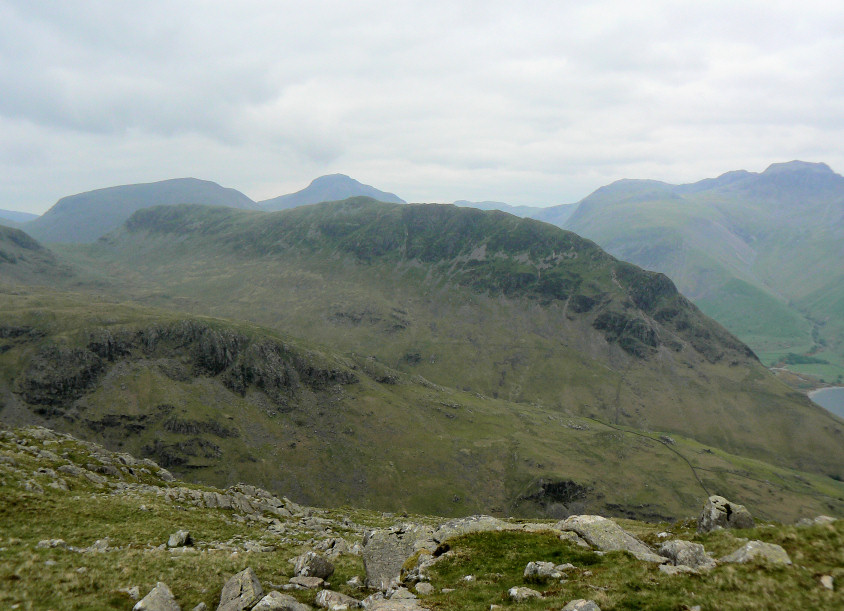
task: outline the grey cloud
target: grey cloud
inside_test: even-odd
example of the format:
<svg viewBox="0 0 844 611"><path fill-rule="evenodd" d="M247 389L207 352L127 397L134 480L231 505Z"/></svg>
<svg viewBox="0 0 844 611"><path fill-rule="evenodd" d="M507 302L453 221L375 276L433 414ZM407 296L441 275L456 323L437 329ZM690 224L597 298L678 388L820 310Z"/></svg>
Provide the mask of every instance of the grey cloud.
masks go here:
<svg viewBox="0 0 844 611"><path fill-rule="evenodd" d="M844 98L844 13L833 3L807 1L796 5L744 2L399 2L149 1L140 3L0 1L0 207L23 206L41 210L66 193L124 182L193 175L236 187L259 199L300 188L316 175L340 171L413 200L494 199L526 204L573 202L604 183L623 177L646 177L671 181L694 180L740 167L761 170L771 162L803 156L844 170L841 142Z"/></svg>

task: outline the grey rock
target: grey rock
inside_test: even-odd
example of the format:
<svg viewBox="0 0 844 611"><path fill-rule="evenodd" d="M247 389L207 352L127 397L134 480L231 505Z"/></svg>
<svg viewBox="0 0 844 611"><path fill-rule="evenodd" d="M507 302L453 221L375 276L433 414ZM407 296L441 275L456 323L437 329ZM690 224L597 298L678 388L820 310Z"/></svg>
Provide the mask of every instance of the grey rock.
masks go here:
<svg viewBox="0 0 844 611"><path fill-rule="evenodd" d="M325 585L325 580L319 577L313 576L294 576L288 582L304 589L316 589L321 588Z"/></svg>
<svg viewBox="0 0 844 611"><path fill-rule="evenodd" d="M601 611L599 606L593 600L579 599L571 601L564 606L562 611Z"/></svg>
<svg viewBox="0 0 844 611"><path fill-rule="evenodd" d="M263 596L263 591L261 585L254 572L251 568L247 568L235 575L227 581L222 590L220 601L217 611L241 611L249 609L259 601Z"/></svg>
<svg viewBox="0 0 844 611"><path fill-rule="evenodd" d="M573 531L588 542L591 546L603 551L628 551L641 561L664 563L666 561L663 557L653 553L643 542L624 530L613 521L600 516L586 515L572 516L558 523L555 528L562 531Z"/></svg>
<svg viewBox="0 0 844 611"><path fill-rule="evenodd" d="M310 577L317 577L326 579L332 575L334 571L334 566L331 562L314 552L307 552L295 558L294 573L297 576Z"/></svg>
<svg viewBox="0 0 844 611"><path fill-rule="evenodd" d="M532 589L524 587L513 587L508 590L508 597L515 602L523 602L535 598L541 598L541 593Z"/></svg>
<svg viewBox="0 0 844 611"><path fill-rule="evenodd" d="M804 518L798 521L796 525L800 527L811 526L816 525L827 524L835 522L836 518L830 516L824 515L820 515L814 518Z"/></svg>
<svg viewBox="0 0 844 611"><path fill-rule="evenodd" d="M362 606L360 601L344 594L329 590L322 590L317 595L315 599L315 603L318 607L332 610L336 610L360 608Z"/></svg>
<svg viewBox="0 0 844 611"><path fill-rule="evenodd" d="M191 610L194 611L207 611L207 606L204 602L200 602Z"/></svg>
<svg viewBox="0 0 844 611"><path fill-rule="evenodd" d="M432 530L412 524L407 524L393 528L366 532L364 538L362 554L366 576L366 586L382 590L388 589L391 584L399 580L402 567L405 562L417 549L417 543L430 539Z"/></svg>
<svg viewBox="0 0 844 611"><path fill-rule="evenodd" d="M67 543L62 539L51 539L47 540L43 540L39 541L36 547L39 548L67 548Z"/></svg>
<svg viewBox="0 0 844 611"><path fill-rule="evenodd" d="M562 577L562 573L556 570L555 566L552 562L532 561L527 564L523 575L525 579L549 579L553 578L558 579Z"/></svg>
<svg viewBox="0 0 844 611"><path fill-rule="evenodd" d="M124 593L134 600L138 600L140 597L140 588L137 586L133 586L131 587L120 588L116 591Z"/></svg>
<svg viewBox="0 0 844 611"><path fill-rule="evenodd" d="M659 550L659 554L671 560L672 564L676 566L683 565L696 569L707 570L715 567L716 563L706 552L702 544L681 540L671 540L662 544Z"/></svg>
<svg viewBox="0 0 844 611"><path fill-rule="evenodd" d="M109 545L111 540L107 537L103 539L97 540L87 548L84 551L88 553L103 553L108 551L111 549Z"/></svg>
<svg viewBox="0 0 844 611"><path fill-rule="evenodd" d="M744 506L730 502L724 497L713 495L708 498L699 517L697 528L698 532L709 532L717 528L750 528L754 527L754 521L748 510Z"/></svg>
<svg viewBox="0 0 844 611"><path fill-rule="evenodd" d="M416 584L415 588L417 593L422 596L426 596L432 594L434 591L434 587L430 583L426 582L421 582Z"/></svg>
<svg viewBox="0 0 844 611"><path fill-rule="evenodd" d="M271 591L259 601L257 605L251 611L310 611L311 607L300 602L290 595L280 593L276 591Z"/></svg>
<svg viewBox="0 0 844 611"><path fill-rule="evenodd" d="M367 611L425 611L425 607L422 607L416 600L410 599L391 599L387 600L381 600L373 601L366 606Z"/></svg>
<svg viewBox="0 0 844 611"><path fill-rule="evenodd" d="M792 562L787 553L781 546L774 544L754 540L749 542L734 552L720 559L719 562L724 563L746 563L756 561L760 561L773 564L781 564L790 565Z"/></svg>
<svg viewBox="0 0 844 611"><path fill-rule="evenodd" d="M168 586L162 582L158 582L156 586L142 599L133 607L133 611L182 611L174 597Z"/></svg>
<svg viewBox="0 0 844 611"><path fill-rule="evenodd" d="M388 591L386 598L390 600L400 600L404 599L409 600L416 599L416 595L410 592L407 588L403 587L399 587L394 590Z"/></svg>
<svg viewBox="0 0 844 611"><path fill-rule="evenodd" d="M820 577L820 582L821 586L830 591L834 591L834 578L830 575L824 575Z"/></svg>
<svg viewBox="0 0 844 611"><path fill-rule="evenodd" d="M441 543L457 536L471 533L507 530L509 526L506 522L490 516L482 515L473 516L451 520L443 524L434 532L432 537L437 543Z"/></svg>
<svg viewBox="0 0 844 611"><path fill-rule="evenodd" d="M192 545L192 539L188 530L180 530L171 534L168 539L167 545L169 548L184 547L182 546Z"/></svg>
<svg viewBox="0 0 844 611"><path fill-rule="evenodd" d="M564 541L568 541L577 545L581 547L588 548L591 546L580 537L577 533L568 531L563 531L559 536L560 540Z"/></svg>

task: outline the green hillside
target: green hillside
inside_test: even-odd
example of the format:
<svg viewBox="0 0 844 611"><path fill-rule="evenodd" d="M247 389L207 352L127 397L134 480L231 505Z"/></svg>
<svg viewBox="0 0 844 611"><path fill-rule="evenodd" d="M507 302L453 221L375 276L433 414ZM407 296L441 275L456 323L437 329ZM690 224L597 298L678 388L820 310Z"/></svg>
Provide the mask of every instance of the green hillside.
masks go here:
<svg viewBox="0 0 844 611"><path fill-rule="evenodd" d="M200 314L248 320L357 357L372 357L389 367L466 393L540 407L562 416L592 417L617 425L682 434L728 451L786 466L839 476L844 461L839 440L842 423L772 377L742 344L681 296L665 277L613 259L593 243L546 224L501 213L434 205L388 205L363 198L275 213L262 213L184 206L141 210L119 231L93 246L61 249L94 279L130 300Z"/></svg>
<svg viewBox="0 0 844 611"><path fill-rule="evenodd" d="M517 404L436 385L420 376L398 373L373 358L340 356L249 324L180 314L92 299L87 295L18 289L0 294L4 319L0 334L0 420L8 426L41 424L155 461L186 480L221 486L249 482L301 502L335 507L341 505L453 515L477 513L563 516L575 511L667 521L693 512L709 493L739 498L759 516L783 520L821 513L844 514L844 484L837 480L734 455L686 437L639 431L533 404Z"/></svg>
<svg viewBox="0 0 844 611"><path fill-rule="evenodd" d="M783 356L792 353L825 360L798 369L833 380L844 373L844 318L840 304L844 302L844 268L839 264L844 256L844 179L823 164L792 163L771 165L764 173L734 172L693 184L676 186L652 181L619 181L585 198L564 226L599 243L612 254L647 268L668 274L683 293L753 348L767 365L784 364Z"/></svg>

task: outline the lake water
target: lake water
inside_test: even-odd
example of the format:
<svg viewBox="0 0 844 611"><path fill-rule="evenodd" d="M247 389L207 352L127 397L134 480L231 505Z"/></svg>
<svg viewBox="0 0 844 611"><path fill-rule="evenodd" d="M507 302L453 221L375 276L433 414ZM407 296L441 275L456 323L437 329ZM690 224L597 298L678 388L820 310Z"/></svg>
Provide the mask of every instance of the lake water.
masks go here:
<svg viewBox="0 0 844 611"><path fill-rule="evenodd" d="M822 389L809 393L809 397L812 401L838 416L844 419L844 387L834 387Z"/></svg>

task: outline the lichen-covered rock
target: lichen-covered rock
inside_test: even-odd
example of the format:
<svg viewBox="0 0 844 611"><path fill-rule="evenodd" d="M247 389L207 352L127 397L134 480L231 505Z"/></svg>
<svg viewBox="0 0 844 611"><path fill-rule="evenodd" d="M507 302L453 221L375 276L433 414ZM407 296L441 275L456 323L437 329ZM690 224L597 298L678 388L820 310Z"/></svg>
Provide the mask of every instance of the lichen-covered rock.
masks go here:
<svg viewBox="0 0 844 611"><path fill-rule="evenodd" d="M290 578L289 583L304 589L315 589L322 588L325 584L325 580L319 577L311 576L295 576Z"/></svg>
<svg viewBox="0 0 844 611"><path fill-rule="evenodd" d="M366 585L375 589L385 590L399 580L402 567L407 559L417 550L417 543L421 540L429 540L431 536L431 529L412 524L406 524L401 526L383 530L369 531L364 535L362 554L366 576Z"/></svg>
<svg viewBox="0 0 844 611"><path fill-rule="evenodd" d="M588 515L581 515L570 517L558 523L555 528L562 531L573 531L588 542L591 546L603 551L628 551L637 558L644 561L663 563L667 560L663 557L653 553L643 542L624 530L613 521L600 516Z"/></svg>
<svg viewBox="0 0 844 611"><path fill-rule="evenodd" d="M361 601L341 593L329 590L322 590L317 595L315 599L315 603L318 607L333 610L352 609L361 607Z"/></svg>
<svg viewBox="0 0 844 611"><path fill-rule="evenodd" d="M720 559L719 562L724 563L746 563L756 561L761 561L765 563L791 565L792 562L786 551L780 545L753 540L749 542L734 552Z"/></svg>
<svg viewBox="0 0 844 611"><path fill-rule="evenodd" d="M461 535L478 532L498 531L508 529L509 525L501 520L487 515L476 515L470 517L454 519L443 524L434 532L432 537L437 543L441 543L447 540Z"/></svg>
<svg viewBox="0 0 844 611"><path fill-rule="evenodd" d="M698 521L697 531L704 533L719 528L750 528L754 527L754 521L748 510L742 505L732 503L722 496L713 495L708 498Z"/></svg>
<svg viewBox="0 0 844 611"><path fill-rule="evenodd" d="M192 539L188 530L180 530L171 534L168 539L167 546L170 548L184 547L192 544Z"/></svg>
<svg viewBox="0 0 844 611"><path fill-rule="evenodd" d="M541 598L542 596L540 592L526 587L513 587L508 590L508 597L515 602L523 602L535 598Z"/></svg>
<svg viewBox="0 0 844 611"><path fill-rule="evenodd" d="M310 611L311 607L300 602L290 595L280 593L277 591L271 591L258 602L252 609L252 611Z"/></svg>
<svg viewBox="0 0 844 611"><path fill-rule="evenodd" d="M249 609L257 603L263 596L263 590L257 577L251 568L247 568L235 575L227 581L222 590L220 601L217 611L241 611Z"/></svg>
<svg viewBox="0 0 844 611"><path fill-rule="evenodd" d="M332 575L335 569L333 564L315 552L310 551L295 558L294 573L296 576L309 577L317 577L322 579L326 579Z"/></svg>
<svg viewBox="0 0 844 611"><path fill-rule="evenodd" d="M182 611L169 588L164 582L158 582L156 586L142 599L133 607L133 611Z"/></svg>
<svg viewBox="0 0 844 611"><path fill-rule="evenodd" d="M673 565L678 566L682 565L690 567L694 569L707 570L715 567L716 563L706 552L702 544L681 540L672 540L663 543L659 550L659 554L664 557L670 559Z"/></svg>
<svg viewBox="0 0 844 611"><path fill-rule="evenodd" d="M593 600L579 599L571 601L564 606L562 611L601 611L599 606Z"/></svg>

